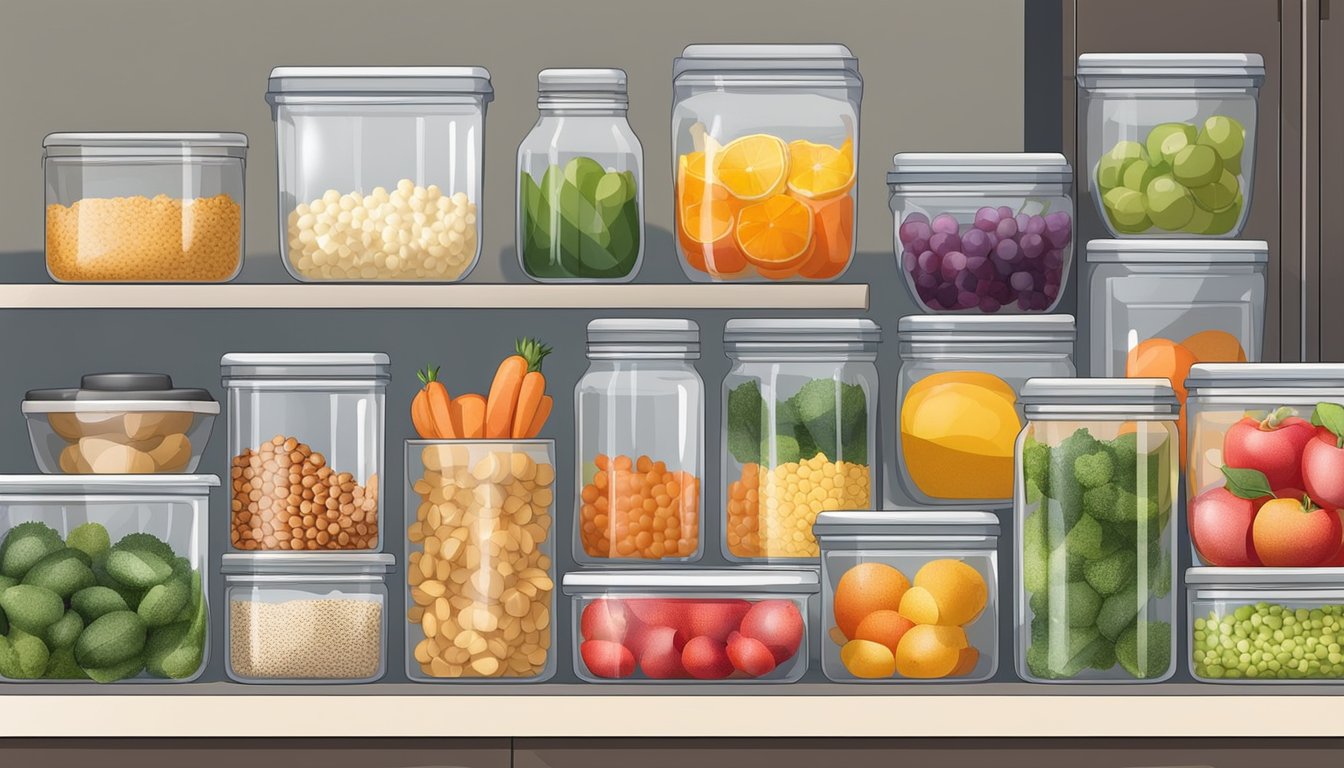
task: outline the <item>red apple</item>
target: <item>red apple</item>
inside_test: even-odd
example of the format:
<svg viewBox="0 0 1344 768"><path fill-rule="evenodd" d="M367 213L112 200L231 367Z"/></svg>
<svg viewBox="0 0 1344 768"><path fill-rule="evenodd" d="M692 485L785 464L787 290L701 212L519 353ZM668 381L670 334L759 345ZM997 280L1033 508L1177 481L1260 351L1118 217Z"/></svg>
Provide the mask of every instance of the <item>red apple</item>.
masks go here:
<svg viewBox="0 0 1344 768"><path fill-rule="evenodd" d="M738 629L751 606L747 601L732 599L708 599L693 601L687 608L685 634L690 637L705 636L721 643L726 642L729 634Z"/></svg>
<svg viewBox="0 0 1344 768"><path fill-rule="evenodd" d="M1310 422L1292 415L1288 408L1280 408L1261 421L1246 416L1228 429L1224 437L1223 458L1226 465L1235 468L1258 470L1264 474L1273 489L1303 487L1301 459L1305 447L1315 434L1315 429Z"/></svg>
<svg viewBox="0 0 1344 768"><path fill-rule="evenodd" d="M1333 509L1344 508L1344 449L1339 447L1340 439L1326 427L1316 427L1315 437L1307 443L1302 454L1301 464L1304 487L1313 500L1325 507Z"/></svg>
<svg viewBox="0 0 1344 768"><path fill-rule="evenodd" d="M630 650L619 643L602 640L587 640L580 645L580 653L584 664L590 673L599 678L617 679L629 677L634 672L635 660Z"/></svg>
<svg viewBox="0 0 1344 768"><path fill-rule="evenodd" d="M757 639L735 632L730 635L727 645L727 654L731 662L736 669L753 678L761 677L773 671L777 666L776 656L766 644Z"/></svg>
<svg viewBox="0 0 1344 768"><path fill-rule="evenodd" d="M1268 501L1260 508L1253 525L1253 541L1256 553L1266 567L1309 567L1320 566L1333 559L1338 553L1344 540L1344 531L1341 527L1341 518L1337 511L1316 506L1309 497L1293 489L1276 493L1277 498Z"/></svg>
<svg viewBox="0 0 1344 768"><path fill-rule="evenodd" d="M686 641L680 631L671 627L658 627L648 629L644 635L639 660L639 666L644 675L652 679L673 679L684 678L689 676L682 663L682 654Z"/></svg>
<svg viewBox="0 0 1344 768"><path fill-rule="evenodd" d="M697 679L723 679L728 677L734 672L734 666L728 656L725 643L706 636L699 636L691 639L683 649L682 662L690 676Z"/></svg>
<svg viewBox="0 0 1344 768"><path fill-rule="evenodd" d="M1333 558L1323 563L1321 567L1329 567L1340 568L1344 567L1344 542L1342 540L1340 549ZM1344 531L1344 509L1337 512L1341 519L1341 530Z"/></svg>
<svg viewBox="0 0 1344 768"><path fill-rule="evenodd" d="M786 600L764 600L753 604L742 620L740 630L743 636L757 640L770 649L776 664L782 664L796 654L801 644L804 632L804 623L800 612L793 602Z"/></svg>
<svg viewBox="0 0 1344 768"><path fill-rule="evenodd" d="M1209 565L1224 567L1244 567L1260 565L1252 540L1252 528L1256 514L1269 497L1253 500L1240 498L1223 486L1208 490L1191 501L1188 517L1190 534L1197 552Z"/></svg>

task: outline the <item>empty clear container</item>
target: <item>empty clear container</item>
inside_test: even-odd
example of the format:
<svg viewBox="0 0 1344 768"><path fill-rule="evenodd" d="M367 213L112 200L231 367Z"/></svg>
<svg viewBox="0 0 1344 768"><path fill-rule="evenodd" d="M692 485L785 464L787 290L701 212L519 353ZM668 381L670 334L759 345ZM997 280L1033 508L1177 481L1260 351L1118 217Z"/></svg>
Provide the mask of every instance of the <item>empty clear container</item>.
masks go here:
<svg viewBox="0 0 1344 768"><path fill-rule="evenodd" d="M465 278L479 258L480 246L485 106L494 98L488 70L478 67L277 67L271 71L267 95L276 129L279 192L280 252L287 271L301 281L414 281L453 282Z"/></svg>
<svg viewBox="0 0 1344 768"><path fill-rule="evenodd" d="M925 312L1003 313L1050 312L1059 304L1073 259L1072 169L1063 155L1052 153L903 153L895 155L887 179L895 228L895 251L911 295Z"/></svg>
<svg viewBox="0 0 1344 768"><path fill-rule="evenodd" d="M999 607L997 573L998 517L988 512L935 510L929 511L858 511L822 512L813 529L821 548L822 600L821 615L826 631L820 660L827 678L840 682L941 680L967 682L991 679L997 669Z"/></svg>
<svg viewBox="0 0 1344 768"><path fill-rule="evenodd" d="M1250 206L1254 180L1258 95L1265 73L1261 54L1227 53L1091 53L1078 56L1080 154L1085 158L1086 189L1108 229L1116 237L1237 237L1241 232Z"/></svg>

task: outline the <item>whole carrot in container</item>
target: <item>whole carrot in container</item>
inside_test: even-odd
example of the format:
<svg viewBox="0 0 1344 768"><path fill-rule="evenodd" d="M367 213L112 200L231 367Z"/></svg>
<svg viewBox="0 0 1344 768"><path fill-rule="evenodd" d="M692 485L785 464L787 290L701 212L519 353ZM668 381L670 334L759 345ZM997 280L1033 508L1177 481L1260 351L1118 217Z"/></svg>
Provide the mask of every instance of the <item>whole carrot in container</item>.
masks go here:
<svg viewBox="0 0 1344 768"><path fill-rule="evenodd" d="M486 437L485 428L487 409L487 400L479 394L464 394L452 401L452 407L453 417L456 423L460 424L461 431L457 437L463 439L480 439Z"/></svg>
<svg viewBox="0 0 1344 768"><path fill-rule="evenodd" d="M412 418L417 430L424 439L455 439L459 437L458 428L452 419L450 406L451 398L444 384L438 380L439 367L428 368L416 373L423 385L412 404Z"/></svg>
<svg viewBox="0 0 1344 768"><path fill-rule="evenodd" d="M522 338L515 343L516 354L508 356L500 363L486 399L485 428L485 437L489 439L506 439L512 436L525 378L534 372L537 377L529 388L530 410L535 411L544 387L544 378L540 378L540 367L543 359L551 352L551 348L534 339Z"/></svg>
<svg viewBox="0 0 1344 768"><path fill-rule="evenodd" d="M541 399L532 420L526 430L522 437L529 438L534 438L539 434L551 412L553 405L553 401L552 397L548 395L544 395Z"/></svg>

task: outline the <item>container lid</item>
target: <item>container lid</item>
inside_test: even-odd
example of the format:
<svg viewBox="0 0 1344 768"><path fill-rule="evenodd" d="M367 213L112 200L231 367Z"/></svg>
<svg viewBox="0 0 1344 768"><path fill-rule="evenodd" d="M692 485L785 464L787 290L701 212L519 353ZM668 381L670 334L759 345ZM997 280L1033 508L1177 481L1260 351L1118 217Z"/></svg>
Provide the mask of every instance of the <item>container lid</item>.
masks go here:
<svg viewBox="0 0 1344 768"><path fill-rule="evenodd" d="M248 142L246 134L233 132L60 132L48 134L43 141L44 150L48 155L109 156L178 156L183 157L195 155L245 158Z"/></svg>
<svg viewBox="0 0 1344 768"><path fill-rule="evenodd" d="M384 95L402 93L456 95L480 95L489 100L494 93L487 68L471 66L283 66L272 68L268 82L268 101L287 94L370 95Z"/></svg>
<svg viewBox="0 0 1344 768"><path fill-rule="evenodd" d="M257 379L274 378L370 378L386 380L390 377L390 360L386 353L228 353L221 357L221 369L225 380L232 377Z"/></svg>
<svg viewBox="0 0 1344 768"><path fill-rule="evenodd" d="M817 569L742 569L665 569L580 571L565 574L562 580L562 590L567 594L595 592L662 590L693 593L698 592L801 593L809 594L820 591Z"/></svg>
<svg viewBox="0 0 1344 768"><path fill-rule="evenodd" d="M58 402L81 401L149 401L215 403L214 412L218 412L218 404L210 393L204 389L175 388L170 375L153 373L102 373L83 375L80 388L48 389L29 390L25 396L25 401L47 401Z"/></svg>
<svg viewBox="0 0 1344 768"><path fill-rule="evenodd" d="M1034 416L1093 416L1174 417L1179 413L1180 403L1170 382L1160 378L1033 378L1027 380L1019 391L1018 398L1029 420Z"/></svg>
<svg viewBox="0 0 1344 768"><path fill-rule="evenodd" d="M1076 72L1080 80L1085 77L1117 76L1131 78L1135 76L1151 77L1246 78L1263 78L1265 73L1263 57L1256 53L1085 53L1078 57Z"/></svg>
<svg viewBox="0 0 1344 768"><path fill-rule="evenodd" d="M260 553L227 553L222 556L221 574L230 575L384 574L392 571L395 565L394 555L384 553L278 552Z"/></svg>
<svg viewBox="0 0 1344 768"><path fill-rule="evenodd" d="M625 95L627 91L627 76L624 70L613 68L548 68L540 71L538 75L538 93L600 93Z"/></svg>
<svg viewBox="0 0 1344 768"><path fill-rule="evenodd" d="M605 359L644 355L660 357L695 358L699 356L699 326L694 320L684 319L601 318L591 321L587 327L588 354L590 358Z"/></svg>
<svg viewBox="0 0 1344 768"><path fill-rule="evenodd" d="M220 478L214 475L194 474L99 475L50 474L46 475L0 475L0 495L123 495L127 496L160 495L208 495L208 488L220 486Z"/></svg>
<svg viewBox="0 0 1344 768"><path fill-rule="evenodd" d="M1073 343L1076 337L1076 325L1074 317L1066 314L1005 316L951 315L916 315L901 317L898 322L898 340L902 342L947 343L965 342L974 343L1045 342L1052 341Z"/></svg>
<svg viewBox="0 0 1344 768"><path fill-rule="evenodd" d="M1250 388L1261 387L1315 389L1344 387L1344 364L1338 363L1200 363L1192 366L1186 382L1187 390L1213 388Z"/></svg>
<svg viewBox="0 0 1344 768"><path fill-rule="evenodd" d="M945 183L1072 183L1072 169L1064 155L1057 153L997 153L963 152L949 153L907 152L893 155L893 168L887 173L887 184L892 187L908 184Z"/></svg>
<svg viewBox="0 0 1344 768"><path fill-rule="evenodd" d="M1223 586L1234 587L1283 586L1322 587L1329 586L1344 586L1344 568L1285 568L1263 567L1192 567L1185 571L1186 583L1190 586Z"/></svg>
<svg viewBox="0 0 1344 768"><path fill-rule="evenodd" d="M674 79L691 72L749 72L762 73L804 70L821 72L828 71L838 72L858 78L857 60L847 46L837 44L693 44L685 47L681 55L674 62Z"/></svg>
<svg viewBox="0 0 1344 768"><path fill-rule="evenodd" d="M963 536L967 535L998 536L1000 532L999 518L991 513L980 511L940 510L922 510L826 511L819 514L813 527L814 536L825 537L865 535L950 535Z"/></svg>
<svg viewBox="0 0 1344 768"><path fill-rule="evenodd" d="M796 319L731 319L725 325L724 342L728 344L757 343L781 344L786 343L875 343L880 341L881 334L880 327L872 320L861 318L800 318Z"/></svg>
<svg viewBox="0 0 1344 768"><path fill-rule="evenodd" d="M1229 263L1261 264L1268 262L1268 242L1261 240L1143 239L1098 239L1087 242L1085 259L1089 263L1216 264Z"/></svg>

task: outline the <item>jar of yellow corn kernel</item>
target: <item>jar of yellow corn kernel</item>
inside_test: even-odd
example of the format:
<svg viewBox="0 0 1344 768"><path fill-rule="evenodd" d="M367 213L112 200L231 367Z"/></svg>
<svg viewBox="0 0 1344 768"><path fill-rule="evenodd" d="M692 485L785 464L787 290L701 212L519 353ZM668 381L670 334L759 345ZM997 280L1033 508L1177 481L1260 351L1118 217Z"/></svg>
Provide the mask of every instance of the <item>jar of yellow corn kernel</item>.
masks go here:
<svg viewBox="0 0 1344 768"><path fill-rule="evenodd" d="M732 366L724 381L723 506L725 516L723 550L729 561L750 562L816 560L820 551L811 529L821 510L870 509L876 479L874 469L878 378L875 362L881 329L868 319L753 319L728 321L723 342Z"/></svg>
<svg viewBox="0 0 1344 768"><path fill-rule="evenodd" d="M454 282L466 278L480 255L483 132L486 106L493 96L489 72L480 67L279 67L271 70L266 97L275 123L278 167L281 262L295 279L302 281Z"/></svg>
<svg viewBox="0 0 1344 768"><path fill-rule="evenodd" d="M241 133L53 133L45 137L43 162L46 192L45 227L46 264L51 277L58 282L187 283L227 282L241 270L243 247L244 170L248 139Z"/></svg>

